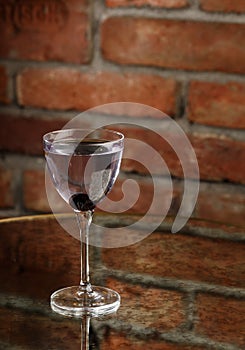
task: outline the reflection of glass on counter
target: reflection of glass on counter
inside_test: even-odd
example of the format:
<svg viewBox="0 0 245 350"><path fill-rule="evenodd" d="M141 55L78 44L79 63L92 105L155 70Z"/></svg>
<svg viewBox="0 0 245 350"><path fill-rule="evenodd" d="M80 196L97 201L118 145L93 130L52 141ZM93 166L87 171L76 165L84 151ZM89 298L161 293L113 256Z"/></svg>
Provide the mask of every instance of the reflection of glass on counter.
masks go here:
<svg viewBox="0 0 245 350"><path fill-rule="evenodd" d="M88 316L84 316L81 321L81 350L89 350L89 340L90 322L90 317Z"/></svg>

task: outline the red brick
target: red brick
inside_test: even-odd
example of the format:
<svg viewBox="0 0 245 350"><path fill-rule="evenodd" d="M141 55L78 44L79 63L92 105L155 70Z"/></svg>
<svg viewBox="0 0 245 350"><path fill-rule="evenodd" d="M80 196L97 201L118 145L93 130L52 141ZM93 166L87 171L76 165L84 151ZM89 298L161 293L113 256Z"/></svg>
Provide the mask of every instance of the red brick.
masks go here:
<svg viewBox="0 0 245 350"><path fill-rule="evenodd" d="M228 187L223 187L223 191L216 191L215 184L213 184L206 190L200 190L195 208L194 216L200 218L230 224L236 225L241 227L245 227L245 219L244 215L245 203L245 193L243 188L231 189L227 186Z"/></svg>
<svg viewBox="0 0 245 350"><path fill-rule="evenodd" d="M89 23L86 11L85 1L71 0L57 1L59 0L38 0L34 3L30 0L18 2L13 0L8 2L1 0L0 4L1 14L0 26L1 36L0 57L8 59L24 59L42 61L52 60L53 61L62 61L80 63L85 63L89 61L90 57L89 30Z"/></svg>
<svg viewBox="0 0 245 350"><path fill-rule="evenodd" d="M180 8L189 6L189 4L187 0L106 0L106 5L113 8L116 7L126 7L130 6L141 7L147 6L159 8Z"/></svg>
<svg viewBox="0 0 245 350"><path fill-rule="evenodd" d="M26 170L23 175L23 199L24 205L26 209L46 212L50 212L50 208L47 200L45 186L45 181L44 172L40 170Z"/></svg>
<svg viewBox="0 0 245 350"><path fill-rule="evenodd" d="M0 168L0 194L1 192L0 201L0 208L10 208L14 206L14 199L12 183L13 179L13 175L11 171L3 168Z"/></svg>
<svg viewBox="0 0 245 350"><path fill-rule="evenodd" d="M244 0L235 0L237 1L229 0L200 0L200 7L202 10L214 12L223 12L227 13L231 12L240 13L244 13L245 11L245 4Z"/></svg>
<svg viewBox="0 0 245 350"><path fill-rule="evenodd" d="M122 282L118 280L110 278L106 283L108 287L118 291L121 296L123 303L118 314L118 319L127 320L132 324L137 324L145 328L152 327L160 331L166 331L178 327L185 322L185 308L182 294L178 292L159 289L151 287L152 288L146 288L136 284L131 285L127 282Z"/></svg>
<svg viewBox="0 0 245 350"><path fill-rule="evenodd" d="M245 142L231 139L231 138L214 134L187 134L196 154L200 172L200 178L204 180L212 180L219 181L226 180L239 183L244 183L245 165ZM183 177L183 171L179 159L171 147L166 140L169 136L165 131L163 135L164 139L148 129L138 128L121 128L120 130L124 133L126 138L132 138L141 140L151 146L160 154L167 164L171 174L178 177ZM145 173L145 169L138 163L129 159L138 160L139 149L135 148L126 148L124 154L124 158L128 158L122 164L122 169L129 171L136 171L141 173ZM154 174L167 174L160 164L158 168L157 165L154 169ZM191 166L188 166L187 173L191 178L193 172ZM179 145L182 142L180 137L177 135L174 142ZM161 129L156 130L160 133ZM171 133L171 137L175 136Z"/></svg>
<svg viewBox="0 0 245 350"><path fill-rule="evenodd" d="M183 171L179 159L175 152L171 147L167 140L171 139L172 142L179 146L182 142L179 134L172 132L168 132L168 130L159 128L151 130L147 128L125 127L121 127L117 129L125 135L125 139L134 139L135 143L134 147L125 147L124 151L122 164L121 168L128 172L136 172L144 174L150 173L146 169L145 165L151 163L150 166L151 175L157 174L162 175L167 175L168 172L162 164L157 162L154 153L154 151L164 159L171 174L179 177L183 177ZM142 161L142 145L137 143L138 140L153 148L153 152L151 149L144 151L144 158ZM190 177L192 175L192 171L191 167L188 167L187 172ZM154 167L151 165L154 164Z"/></svg>
<svg viewBox="0 0 245 350"><path fill-rule="evenodd" d="M135 102L147 104L159 109L170 115L175 113L178 86L175 80L162 78L155 75L151 75L128 73L103 72L93 73L82 73L74 69L64 68L58 68L56 69L28 69L22 72L18 78L18 97L20 105L66 110L70 109L85 110L103 104L113 102Z"/></svg>
<svg viewBox="0 0 245 350"><path fill-rule="evenodd" d="M117 333L114 331L108 330L101 344L101 350L119 350L117 349L124 350L141 350L145 348L148 350L205 350L204 347L179 344L168 343L164 341L156 340L150 340L149 338L146 340L142 340L131 337L129 334Z"/></svg>
<svg viewBox="0 0 245 350"><path fill-rule="evenodd" d="M4 66L0 66L0 102L4 104L8 104L10 101L8 95L8 78L6 70Z"/></svg>
<svg viewBox="0 0 245 350"><path fill-rule="evenodd" d="M204 82L192 81L189 88L188 116L189 120L199 123L208 125L225 127L236 128L245 128L245 84L233 82L223 83Z"/></svg>
<svg viewBox="0 0 245 350"><path fill-rule="evenodd" d="M243 50L245 43L245 24L221 23L214 23L187 21L125 17L113 17L105 20L102 26L102 51L105 59L116 62L120 64L133 64L177 69L217 71L240 73L245 73L245 54Z"/></svg>
<svg viewBox="0 0 245 350"><path fill-rule="evenodd" d="M245 142L231 139L231 138L214 134L197 134L193 135L188 135L191 143L196 154L200 173L201 180L226 181L245 184L244 176L245 172ZM180 161L174 151L166 140L150 130L146 129L126 128L119 128L124 133L126 138L131 138L138 139L153 147L161 156L165 161L171 174L183 179L183 172ZM122 163L121 169L128 172L135 171L143 174L147 174L146 169L138 162L140 149L135 148L125 148L124 157L125 159ZM166 170L160 163L158 168L157 164L152 171L152 175L155 174L166 175ZM187 176L192 177L193 171L190 161L187 165ZM175 140L176 144L181 144L181 140L177 134ZM151 155L145 153L145 157L150 157ZM164 137L169 137L165 132Z"/></svg>
<svg viewBox="0 0 245 350"><path fill-rule="evenodd" d="M52 212L48 202L46 193L45 182L45 176L43 170L25 170L23 176L23 203L26 209L29 210L41 212ZM50 185L53 191L49 190L49 197L52 203L56 203L55 211L60 212L67 212L67 206L64 200L60 196L53 186L50 180Z"/></svg>
<svg viewBox="0 0 245 350"><path fill-rule="evenodd" d="M25 170L23 176L23 202L26 209L28 210L40 212L50 212L52 208L49 206L46 193L45 184L45 179L43 170ZM154 191L154 185L150 179L142 177L136 180L139 187L140 194L133 206L128 209L125 209L124 213L137 214L144 214L148 211L153 199ZM165 196L161 204L162 204L161 209L156 205L151 208L152 215L162 215L163 211L169 214L176 214L179 206L180 198L179 200L180 189L175 186L172 194L167 186L165 192ZM106 199L101 203L101 207L97 208L96 212L101 210L107 212L112 213L122 209L122 205L120 204L118 209L118 202L123 198L122 185L125 179L119 177L112 189L108 197L112 202L106 203ZM67 211L67 207L65 203L58 194L52 185L52 193L49 189L49 195L53 203L55 203L55 210L59 212L63 212ZM128 190L126 205L129 201L130 195L134 190L134 186L131 192ZM173 199L172 205L170 207L169 199L172 195Z"/></svg>
<svg viewBox="0 0 245 350"><path fill-rule="evenodd" d="M195 328L196 332L209 337L217 341L235 344L241 346L245 346L245 326L244 322L245 306L244 300L238 300L230 298L226 298L221 296L215 296L200 294L197 298L197 318Z"/></svg>
<svg viewBox="0 0 245 350"><path fill-rule="evenodd" d="M209 134L205 135L195 135L191 137L191 141L197 156L198 162L199 163L200 177L203 179L223 181L226 180L239 183L245 183L244 177L245 171L245 142L231 139L227 137Z"/></svg>
<svg viewBox="0 0 245 350"><path fill-rule="evenodd" d="M164 180L163 178L161 183L159 178L157 186L161 186L163 197L161 200L161 207L159 207L159 200L153 206L152 204L154 193L155 188L152 179L143 176L138 178L133 178L134 181L136 181L139 188L139 195L135 203L129 209L125 209L124 213L137 214L143 214L147 213L151 205L151 215L163 215L163 212L170 214L176 214L178 209L180 200L179 198L181 190L176 184L173 184L174 188L172 192ZM122 204L117 205L124 196L122 190L123 184L126 179L119 176L108 197L112 202L106 203L106 198L101 204L102 209L111 213L115 212L119 209L122 210ZM135 195L135 188L136 184L132 182L127 188L127 192L125 194L127 200L125 201L127 206L129 202L133 202L133 199ZM170 206L169 200L172 197L173 202L171 207L169 212L168 210ZM163 187L165 183L165 189Z"/></svg>
<svg viewBox="0 0 245 350"><path fill-rule="evenodd" d="M25 153L33 155L42 155L43 153L42 137L45 133L62 128L66 123L68 121L61 119L50 119L43 117L27 117L20 114L15 116L10 114L2 113L0 116L1 120L0 137L0 149L2 150L19 153Z"/></svg>
<svg viewBox="0 0 245 350"><path fill-rule="evenodd" d="M189 280L236 287L244 287L244 257L243 246L240 242L235 242L218 239L185 236L178 234L174 235L170 234L153 233L139 243L123 248L102 250L102 258L107 267L132 272L149 274L154 276L174 278L182 280Z"/></svg>

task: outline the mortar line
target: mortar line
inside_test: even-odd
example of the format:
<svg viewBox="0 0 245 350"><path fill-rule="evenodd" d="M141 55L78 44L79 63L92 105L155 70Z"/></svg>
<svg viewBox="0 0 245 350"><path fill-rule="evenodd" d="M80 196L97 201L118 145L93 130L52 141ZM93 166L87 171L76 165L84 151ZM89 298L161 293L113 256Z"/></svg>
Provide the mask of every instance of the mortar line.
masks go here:
<svg viewBox="0 0 245 350"><path fill-rule="evenodd" d="M200 281L194 282L196 281L183 280L167 277L154 276L146 274L133 273L122 271L123 270L108 269L105 267L101 267L101 271L108 276L112 276L124 281L129 282L132 284L140 284L147 287L148 286L163 289L176 291L184 293L202 293L209 294L226 297L234 298L238 300L245 300L245 290L240 288L221 286L223 285L215 285Z"/></svg>

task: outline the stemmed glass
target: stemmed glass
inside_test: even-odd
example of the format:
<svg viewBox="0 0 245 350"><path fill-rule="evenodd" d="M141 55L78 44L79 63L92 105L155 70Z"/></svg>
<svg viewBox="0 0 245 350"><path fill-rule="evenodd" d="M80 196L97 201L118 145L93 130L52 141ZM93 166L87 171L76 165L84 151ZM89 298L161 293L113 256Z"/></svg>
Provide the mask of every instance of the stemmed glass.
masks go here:
<svg viewBox="0 0 245 350"><path fill-rule="evenodd" d="M61 196L74 210L76 217L80 234L81 246L81 280L79 285L64 288L54 292L51 296L51 307L54 311L64 315L77 317L85 315L96 316L108 314L116 311L120 304L120 296L117 292L105 287L95 286L90 283L89 264L89 229L92 219L92 215L97 203L101 201L111 189L118 175L120 166L123 149L124 137L121 133L106 129L89 130L77 129L64 129L48 133L43 136L43 142L47 166L53 183L56 189Z"/></svg>

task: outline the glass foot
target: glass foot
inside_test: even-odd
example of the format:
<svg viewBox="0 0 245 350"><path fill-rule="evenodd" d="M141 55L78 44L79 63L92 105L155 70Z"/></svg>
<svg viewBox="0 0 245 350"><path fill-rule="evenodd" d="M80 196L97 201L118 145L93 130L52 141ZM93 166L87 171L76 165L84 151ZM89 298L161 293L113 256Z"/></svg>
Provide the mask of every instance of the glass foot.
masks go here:
<svg viewBox="0 0 245 350"><path fill-rule="evenodd" d="M73 317L81 317L85 315L94 316L101 316L116 312L120 305L120 296L117 292L107 288L98 286L92 286L92 292L81 292L78 286L73 286L58 290L52 294L50 302L52 310L60 314Z"/></svg>

